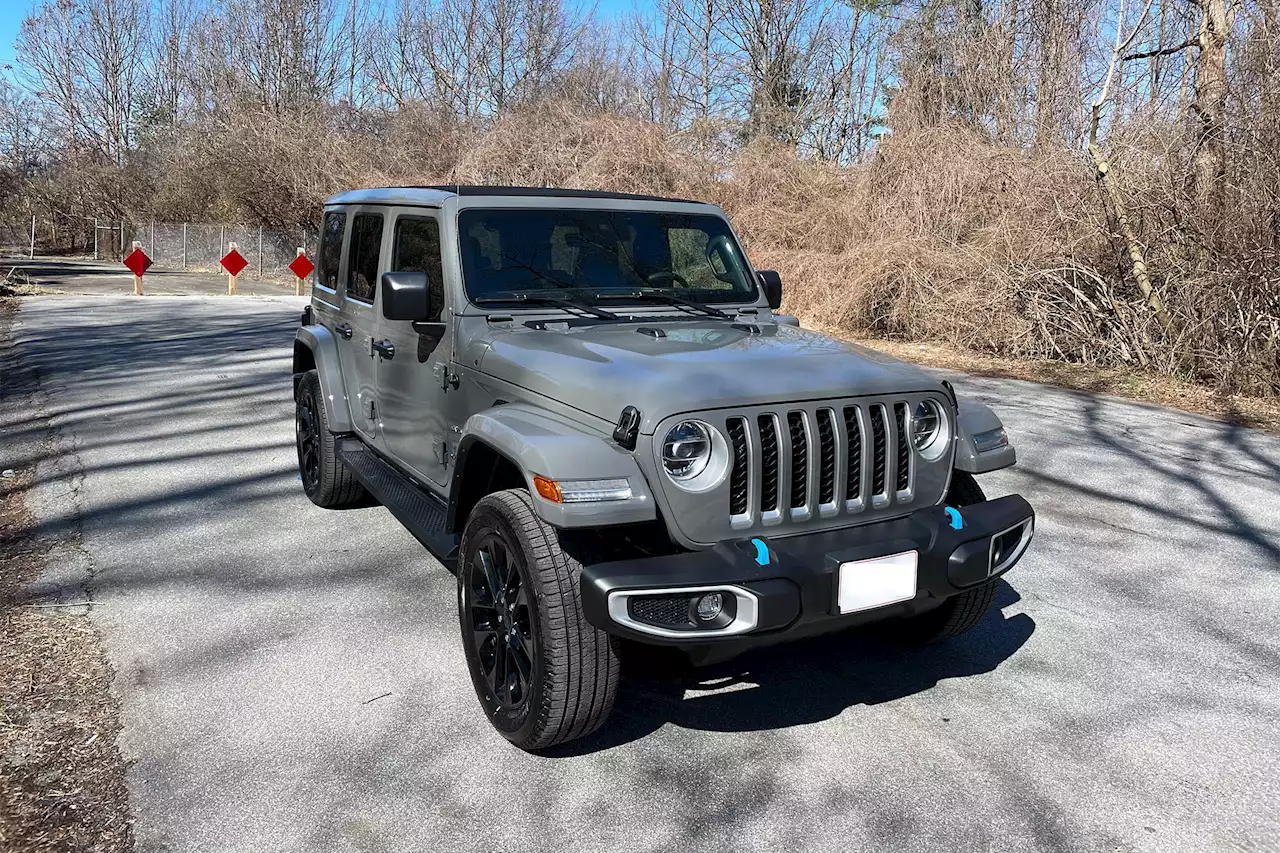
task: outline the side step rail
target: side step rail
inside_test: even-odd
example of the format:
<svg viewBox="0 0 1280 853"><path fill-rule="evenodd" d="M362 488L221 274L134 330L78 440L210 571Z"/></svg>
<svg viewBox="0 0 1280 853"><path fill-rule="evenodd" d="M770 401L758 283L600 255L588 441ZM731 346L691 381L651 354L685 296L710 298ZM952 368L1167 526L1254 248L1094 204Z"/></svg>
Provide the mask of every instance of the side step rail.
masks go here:
<svg viewBox="0 0 1280 853"><path fill-rule="evenodd" d="M338 440L337 455L364 487L388 509L447 569L454 570L457 558L461 535L446 532L447 508L443 501L414 483L358 440L349 438Z"/></svg>

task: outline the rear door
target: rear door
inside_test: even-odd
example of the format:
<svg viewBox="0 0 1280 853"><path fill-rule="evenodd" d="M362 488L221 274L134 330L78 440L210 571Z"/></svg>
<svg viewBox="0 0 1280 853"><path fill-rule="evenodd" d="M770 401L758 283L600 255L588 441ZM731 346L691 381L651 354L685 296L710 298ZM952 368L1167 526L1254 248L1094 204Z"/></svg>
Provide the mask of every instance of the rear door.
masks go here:
<svg viewBox="0 0 1280 853"><path fill-rule="evenodd" d="M340 342L342 370L351 405L352 423L357 432L376 444L380 416L376 391L376 360L373 347L375 339L377 285L384 266L382 255L386 211L376 208L355 206L347 209L348 223L342 272L343 288L341 336L350 338Z"/></svg>
<svg viewBox="0 0 1280 853"><path fill-rule="evenodd" d="M445 303L439 219L438 212L411 208L391 212L393 220L388 271L427 273L433 314L427 322L390 321L378 314L376 330L379 340L389 342L394 348L394 357L377 359L378 400L382 410L382 450L393 460L420 477L441 484L445 483L447 426L443 401L450 388L449 366L451 358L450 309Z"/></svg>

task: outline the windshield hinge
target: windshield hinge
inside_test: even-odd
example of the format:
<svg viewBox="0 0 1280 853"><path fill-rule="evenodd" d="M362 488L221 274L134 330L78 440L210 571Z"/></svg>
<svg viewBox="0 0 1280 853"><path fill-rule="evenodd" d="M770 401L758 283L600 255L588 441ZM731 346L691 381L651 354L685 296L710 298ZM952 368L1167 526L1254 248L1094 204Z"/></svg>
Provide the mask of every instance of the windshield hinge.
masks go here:
<svg viewBox="0 0 1280 853"><path fill-rule="evenodd" d="M628 450L635 451L641 418L639 410L633 406L626 406L622 411L613 432L613 438L618 445Z"/></svg>

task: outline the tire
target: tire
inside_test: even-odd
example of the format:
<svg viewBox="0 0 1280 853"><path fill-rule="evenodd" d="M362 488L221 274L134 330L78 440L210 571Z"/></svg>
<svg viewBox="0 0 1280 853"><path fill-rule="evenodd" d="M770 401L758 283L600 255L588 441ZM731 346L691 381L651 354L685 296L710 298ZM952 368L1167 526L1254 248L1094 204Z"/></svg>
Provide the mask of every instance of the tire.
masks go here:
<svg viewBox="0 0 1280 853"><path fill-rule="evenodd" d="M487 495L476 504L463 531L457 574L460 629L467 663L480 704L497 731L522 750L539 750L588 735L602 726L613 707L621 670L613 639L587 622L581 609L579 581L581 564L562 549L557 532L538 517L526 490L507 490Z"/></svg>
<svg viewBox="0 0 1280 853"><path fill-rule="evenodd" d="M335 438L330 429L330 423L317 372L311 369L301 376L295 396L296 441L300 474L305 493L316 506L333 509L364 505L370 503L368 493L337 456Z"/></svg>
<svg viewBox="0 0 1280 853"><path fill-rule="evenodd" d="M948 599L936 609L914 616L892 620L880 626L880 633L890 639L908 645L922 646L943 641L961 635L976 626L986 613L995 597L995 580L989 580ZM955 471L944 504L957 508L985 501L986 497L974 477L970 473Z"/></svg>

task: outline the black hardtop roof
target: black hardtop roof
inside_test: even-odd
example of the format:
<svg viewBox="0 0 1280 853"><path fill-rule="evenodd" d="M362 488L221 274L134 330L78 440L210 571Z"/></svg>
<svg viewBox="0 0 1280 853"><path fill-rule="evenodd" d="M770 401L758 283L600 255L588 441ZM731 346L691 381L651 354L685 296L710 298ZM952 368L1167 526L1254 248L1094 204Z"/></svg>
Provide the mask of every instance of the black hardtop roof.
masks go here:
<svg viewBox="0 0 1280 853"><path fill-rule="evenodd" d="M438 190L452 193L461 197L505 196L595 199L611 199L645 201L675 202L696 204L705 203L686 199L639 194L593 190L541 187L452 184L450 185L424 185L405 188Z"/></svg>

